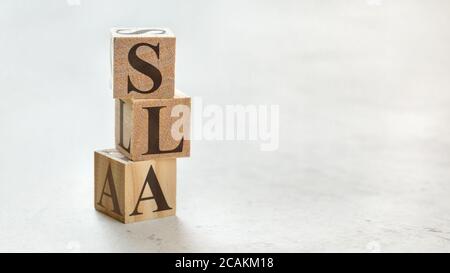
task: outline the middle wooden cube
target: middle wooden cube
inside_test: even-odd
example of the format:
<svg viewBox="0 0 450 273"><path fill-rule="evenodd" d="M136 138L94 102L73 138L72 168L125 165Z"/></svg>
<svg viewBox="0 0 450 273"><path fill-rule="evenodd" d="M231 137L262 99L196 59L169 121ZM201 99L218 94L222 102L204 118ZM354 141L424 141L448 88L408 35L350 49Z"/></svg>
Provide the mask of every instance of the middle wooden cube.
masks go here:
<svg viewBox="0 0 450 273"><path fill-rule="evenodd" d="M116 99L115 114L115 138L116 148L127 157L134 161L148 160L157 158L168 157L188 157L190 154L190 121L191 99L180 91L176 90L174 98L168 99Z"/></svg>

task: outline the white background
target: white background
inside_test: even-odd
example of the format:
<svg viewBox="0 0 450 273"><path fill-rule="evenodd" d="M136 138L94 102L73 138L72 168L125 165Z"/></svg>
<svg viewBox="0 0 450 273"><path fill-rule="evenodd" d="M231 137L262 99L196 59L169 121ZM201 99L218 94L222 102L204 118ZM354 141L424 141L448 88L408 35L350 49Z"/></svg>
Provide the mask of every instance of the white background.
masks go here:
<svg viewBox="0 0 450 273"><path fill-rule="evenodd" d="M376 0L321 1L170 1L52 0L44 1L2 0L0 4L0 251L7 251L377 251L450 251L450 61L450 1ZM177 34L176 87L188 94L213 104L280 104L280 148L274 152L260 152L258 142L193 141L191 158L178 159L178 217L125 225L93 210L93 150L113 147L113 100L109 85L109 28L114 26L168 26Z"/></svg>

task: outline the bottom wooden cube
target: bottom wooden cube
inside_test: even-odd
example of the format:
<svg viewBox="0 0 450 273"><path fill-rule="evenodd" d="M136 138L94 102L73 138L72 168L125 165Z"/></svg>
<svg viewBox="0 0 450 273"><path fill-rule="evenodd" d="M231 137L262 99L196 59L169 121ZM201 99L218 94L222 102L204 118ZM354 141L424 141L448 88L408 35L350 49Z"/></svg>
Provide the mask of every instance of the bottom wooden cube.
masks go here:
<svg viewBox="0 0 450 273"><path fill-rule="evenodd" d="M176 159L172 158L143 161L131 161L114 149L108 149L94 152L95 185L95 209L108 215L122 222L127 223L175 215L176 211Z"/></svg>

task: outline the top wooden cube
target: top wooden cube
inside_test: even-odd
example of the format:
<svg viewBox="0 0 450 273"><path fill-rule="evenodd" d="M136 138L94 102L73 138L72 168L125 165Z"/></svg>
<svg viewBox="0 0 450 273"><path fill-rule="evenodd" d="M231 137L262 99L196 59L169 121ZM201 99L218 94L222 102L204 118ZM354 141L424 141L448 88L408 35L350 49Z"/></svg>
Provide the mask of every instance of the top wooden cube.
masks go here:
<svg viewBox="0 0 450 273"><path fill-rule="evenodd" d="M113 97L127 99L131 98L142 99L165 99L173 97L175 88L174 80L175 68L175 49L176 39L172 31L166 28L111 28L112 40L111 54L112 62L112 79Z"/></svg>

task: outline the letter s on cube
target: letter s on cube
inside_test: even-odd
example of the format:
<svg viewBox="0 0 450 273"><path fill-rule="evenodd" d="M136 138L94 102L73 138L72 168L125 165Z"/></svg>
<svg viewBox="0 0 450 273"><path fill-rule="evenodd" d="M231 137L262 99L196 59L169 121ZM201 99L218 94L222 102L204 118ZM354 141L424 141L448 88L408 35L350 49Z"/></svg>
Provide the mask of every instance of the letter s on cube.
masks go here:
<svg viewBox="0 0 450 273"><path fill-rule="evenodd" d="M134 98L139 99L156 99L173 98L175 87L174 83L175 71L175 50L176 40L175 36L171 30L167 28L113 28L111 31L111 49L112 81L113 97L124 99Z"/></svg>

